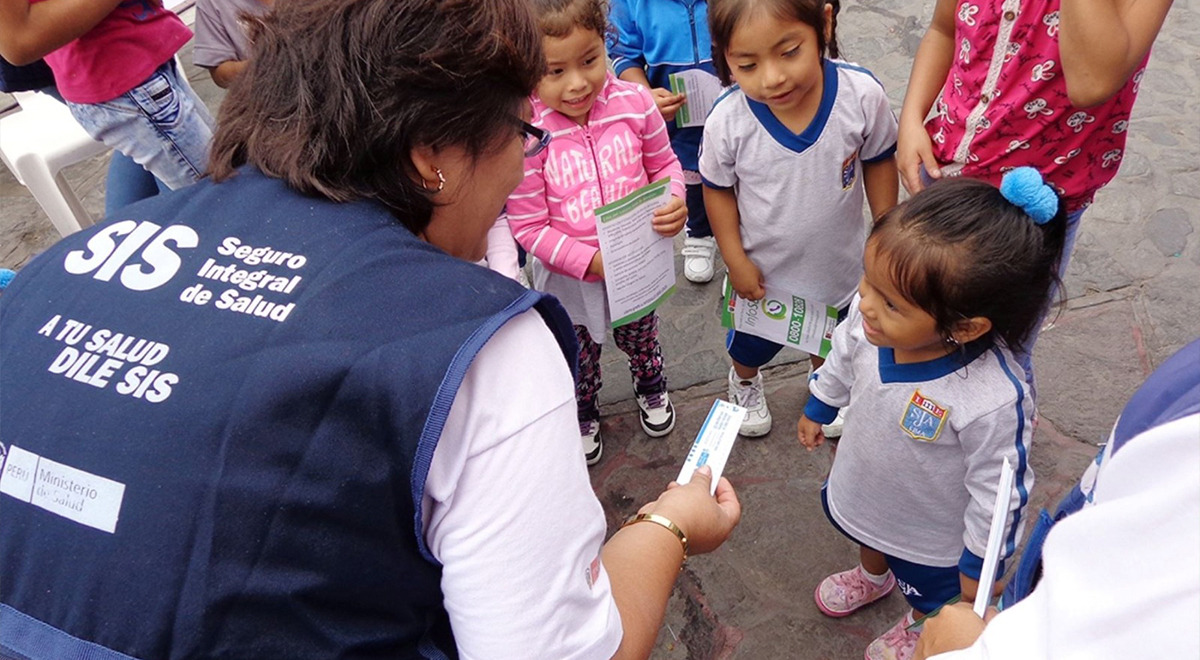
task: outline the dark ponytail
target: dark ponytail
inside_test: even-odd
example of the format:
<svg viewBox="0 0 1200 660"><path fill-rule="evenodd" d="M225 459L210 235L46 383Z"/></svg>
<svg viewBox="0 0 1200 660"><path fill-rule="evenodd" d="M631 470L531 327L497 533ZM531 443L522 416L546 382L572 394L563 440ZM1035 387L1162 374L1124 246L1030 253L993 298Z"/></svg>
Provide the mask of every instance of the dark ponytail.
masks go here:
<svg viewBox="0 0 1200 660"><path fill-rule="evenodd" d="M829 33L826 46L828 57L835 59L841 58L836 37L837 19L840 9L840 0L829 0L826 2L832 6L832 12L829 27Z"/></svg>
<svg viewBox="0 0 1200 660"><path fill-rule="evenodd" d="M958 321L980 316L992 321L991 335L1016 353L1027 350L1026 342L1053 303L1054 292L1062 290L1059 271L1066 234L1066 211L1063 203L1055 194L1056 211L1045 223L1037 224L1026 211L1006 199L996 187L981 181L957 178L937 182L885 214L874 227L869 238L879 254L887 256L893 282L902 295L934 317L941 332L948 337Z"/></svg>

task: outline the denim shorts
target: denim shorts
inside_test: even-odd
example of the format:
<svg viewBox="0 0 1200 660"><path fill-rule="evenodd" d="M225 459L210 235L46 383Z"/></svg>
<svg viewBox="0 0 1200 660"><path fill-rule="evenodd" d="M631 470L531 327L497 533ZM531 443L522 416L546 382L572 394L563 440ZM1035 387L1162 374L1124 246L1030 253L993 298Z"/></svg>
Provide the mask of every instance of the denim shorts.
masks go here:
<svg viewBox="0 0 1200 660"><path fill-rule="evenodd" d="M159 67L143 82L127 92L109 101L87 104L67 103L74 117L92 137L130 157L172 189L180 188L196 181L206 172L214 122L205 105L178 70L173 58Z"/></svg>

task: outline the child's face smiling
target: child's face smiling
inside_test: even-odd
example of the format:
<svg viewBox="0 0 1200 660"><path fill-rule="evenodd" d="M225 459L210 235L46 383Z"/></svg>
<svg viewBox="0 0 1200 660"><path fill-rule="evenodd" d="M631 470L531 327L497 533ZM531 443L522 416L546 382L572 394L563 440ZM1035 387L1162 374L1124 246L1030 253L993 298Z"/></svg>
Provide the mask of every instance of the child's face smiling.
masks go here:
<svg viewBox="0 0 1200 660"><path fill-rule="evenodd" d="M725 56L732 78L751 99L765 104L790 129L798 133L808 126L820 105L823 87L823 68L816 30L808 24L795 19L778 17L760 8L747 16L733 31Z"/></svg>
<svg viewBox="0 0 1200 660"><path fill-rule="evenodd" d="M548 68L537 88L537 95L546 105L581 124L585 124L591 109L604 82L607 73L604 44L601 36L593 31L575 26L566 37L542 37Z"/></svg>
<svg viewBox="0 0 1200 660"><path fill-rule="evenodd" d="M896 363L921 362L938 358L948 354L952 349L945 341L934 318L922 309L906 299L893 284L890 266L887 256L878 253L872 240L867 245L864 255L864 274L859 286L860 301L859 306L863 321L863 331L868 341L876 346L893 348Z"/></svg>

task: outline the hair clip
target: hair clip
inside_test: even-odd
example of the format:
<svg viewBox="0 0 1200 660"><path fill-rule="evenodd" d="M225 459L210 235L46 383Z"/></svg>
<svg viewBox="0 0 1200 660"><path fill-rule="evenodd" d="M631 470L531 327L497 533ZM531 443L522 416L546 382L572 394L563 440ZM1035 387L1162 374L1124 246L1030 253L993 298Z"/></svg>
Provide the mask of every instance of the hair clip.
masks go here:
<svg viewBox="0 0 1200 660"><path fill-rule="evenodd" d="M1034 167L1022 166L1003 174L1000 190L1005 199L1020 208L1034 220L1035 224L1042 225L1050 221L1057 213L1059 202L1058 196L1050 186L1045 183L1040 173Z"/></svg>

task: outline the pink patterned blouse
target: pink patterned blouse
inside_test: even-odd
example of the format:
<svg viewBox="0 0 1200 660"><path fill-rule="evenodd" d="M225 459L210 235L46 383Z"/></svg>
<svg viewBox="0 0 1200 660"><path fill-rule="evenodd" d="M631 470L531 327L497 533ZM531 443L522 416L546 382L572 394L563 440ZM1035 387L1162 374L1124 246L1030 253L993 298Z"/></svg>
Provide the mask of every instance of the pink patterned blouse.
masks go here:
<svg viewBox="0 0 1200 660"><path fill-rule="evenodd" d="M1073 108L1068 98L1058 47L1059 0L962 0L958 5L955 33L956 51L944 86L935 104L935 114L925 125L933 141L934 152L946 174L980 178L998 185L1003 172L1025 164L1037 168L1064 198L1069 212L1088 206L1096 192L1114 177L1122 159L1128 122L1146 64L1145 59L1128 82L1111 98L1095 108Z"/></svg>

